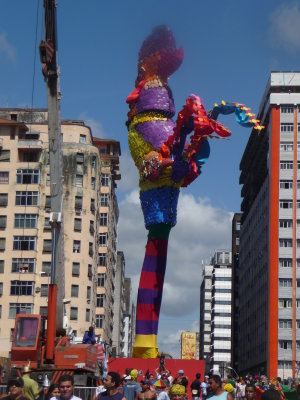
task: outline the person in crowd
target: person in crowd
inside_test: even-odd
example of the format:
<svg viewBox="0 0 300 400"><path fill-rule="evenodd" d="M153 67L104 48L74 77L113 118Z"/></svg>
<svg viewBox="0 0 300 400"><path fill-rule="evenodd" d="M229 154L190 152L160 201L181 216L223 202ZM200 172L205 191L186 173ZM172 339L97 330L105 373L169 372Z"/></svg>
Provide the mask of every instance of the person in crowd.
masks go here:
<svg viewBox="0 0 300 400"><path fill-rule="evenodd" d="M74 381L73 376L66 374L65 374L60 377L59 382L59 395L51 398L50 400L83 400L78 397L77 397L73 394L74 390Z"/></svg>
<svg viewBox="0 0 300 400"><path fill-rule="evenodd" d="M248 400L254 400L256 395L256 387L254 383L247 383L245 387L245 399Z"/></svg>
<svg viewBox="0 0 300 400"><path fill-rule="evenodd" d="M88 331L85 331L82 342L84 344L91 344L96 343L95 333L94 330L93 326L90 326Z"/></svg>
<svg viewBox="0 0 300 400"><path fill-rule="evenodd" d="M141 392L138 393L136 397L136 400L155 400L157 399L156 392L151 390L150 387L150 382L147 380L142 380L141 383Z"/></svg>
<svg viewBox="0 0 300 400"><path fill-rule="evenodd" d="M170 389L169 393L170 395L170 399L173 400L185 400L186 398L186 388L183 386L179 384L173 384Z"/></svg>
<svg viewBox="0 0 300 400"><path fill-rule="evenodd" d="M280 392L277 390L273 388L272 388L263 392L261 396L261 400L279 400L281 399Z"/></svg>
<svg viewBox="0 0 300 400"><path fill-rule="evenodd" d="M135 400L136 397L139 392L141 392L141 388L139 384L137 382L138 372L136 369L132 369L130 373L130 380L126 380L122 388L122 393L126 400Z"/></svg>
<svg viewBox="0 0 300 400"><path fill-rule="evenodd" d="M222 381L220 376L215 374L210 377L209 382L209 387L211 391L214 394L209 398L212 400L233 400L233 398L232 394L225 391L224 390L222 386Z"/></svg>
<svg viewBox="0 0 300 400"><path fill-rule="evenodd" d="M43 387L39 388L38 384L35 380L30 377L31 370L30 369L30 365L26 365L25 367L24 365L23 371L22 378L24 382L24 393L29 399L30 400L34 400L42 393L43 389Z"/></svg>
<svg viewBox="0 0 300 400"><path fill-rule="evenodd" d="M228 383L232 385L235 390L236 386L236 383L232 376L232 375L229 374L227 377L227 379L226 383Z"/></svg>
<svg viewBox="0 0 300 400"><path fill-rule="evenodd" d="M45 397L45 400L49 400L53 397L59 396L60 392L59 389L59 385L54 383L52 383L49 387L47 393Z"/></svg>
<svg viewBox="0 0 300 400"><path fill-rule="evenodd" d="M8 381L7 393L0 396L1 400L29 400L29 398L24 395L24 382L22 378L18 377L17 378L13 378Z"/></svg>
<svg viewBox="0 0 300 400"><path fill-rule="evenodd" d="M102 392L95 396L94 396L93 400L126 400L124 396L120 393L119 388L121 382L121 378L119 374L116 372L108 372L107 376L103 379L103 384L105 391Z"/></svg>
<svg viewBox="0 0 300 400"><path fill-rule="evenodd" d="M207 374L204 378L203 382L201 384L201 389L202 399L205 400L206 400L208 393L207 394L208 384L208 378L209 378Z"/></svg>
<svg viewBox="0 0 300 400"><path fill-rule="evenodd" d="M200 399L201 387L201 383L200 381L201 375L200 373L196 373L195 380L192 382L190 387L192 395L193 400L198 400Z"/></svg>
<svg viewBox="0 0 300 400"><path fill-rule="evenodd" d="M167 385L160 379L154 383L154 387L157 395L157 400L169 400L169 397L167 391Z"/></svg>

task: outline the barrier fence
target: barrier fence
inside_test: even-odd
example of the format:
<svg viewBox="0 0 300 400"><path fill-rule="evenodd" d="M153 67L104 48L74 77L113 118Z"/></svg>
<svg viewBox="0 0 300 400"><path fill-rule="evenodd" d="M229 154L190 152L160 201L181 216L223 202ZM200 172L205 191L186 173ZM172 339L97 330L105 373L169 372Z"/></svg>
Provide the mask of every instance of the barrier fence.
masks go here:
<svg viewBox="0 0 300 400"><path fill-rule="evenodd" d="M93 397L96 391L96 388L94 387L74 387L74 395L82 399L83 400L92 400ZM0 385L0 395L3 394L5 394L7 390L7 386L5 385ZM44 396L40 396L38 400L42 400Z"/></svg>

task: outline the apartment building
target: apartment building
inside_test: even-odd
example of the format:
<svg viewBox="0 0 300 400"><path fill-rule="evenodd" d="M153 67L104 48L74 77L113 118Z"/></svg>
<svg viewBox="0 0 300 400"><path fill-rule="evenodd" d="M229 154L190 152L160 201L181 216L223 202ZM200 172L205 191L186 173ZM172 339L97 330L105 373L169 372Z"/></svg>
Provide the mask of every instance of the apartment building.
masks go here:
<svg viewBox="0 0 300 400"><path fill-rule="evenodd" d="M63 170L63 182L64 270L62 274L64 281L64 300L65 327L76 336L83 336L84 332L93 323L105 341L110 341L112 334L114 277L116 266L116 227L118 216L118 210L115 192L115 181L121 177L117 172L120 149L119 143L114 141L104 141L93 138L91 130L83 121L65 120L61 122ZM2 321L0 329L0 355L7 355L10 348L10 339L14 324L14 319L17 313L30 313L47 314L47 301L51 264L51 229L49 222L51 208L47 113L46 109L0 109L0 316ZM109 142L113 142L113 146L107 155ZM106 148L105 157L101 151L101 146Z"/></svg>
<svg viewBox="0 0 300 400"><path fill-rule="evenodd" d="M300 269L300 180L299 176L300 160L300 72L272 72L269 79L259 107L258 117L266 128L259 133L253 129L240 164L243 201L241 207L244 216L241 229L239 259L240 282L239 289L239 341L238 358L243 370L264 373L269 376L296 377L300 358Z"/></svg>
<svg viewBox="0 0 300 400"><path fill-rule="evenodd" d="M223 377L227 367L231 365L231 313L232 291L232 259L231 252L226 250L216 250L214 255L211 260L210 265L205 266L203 270L203 278L200 291L201 300L200 301L200 359L206 360L206 373L210 370L219 371Z"/></svg>

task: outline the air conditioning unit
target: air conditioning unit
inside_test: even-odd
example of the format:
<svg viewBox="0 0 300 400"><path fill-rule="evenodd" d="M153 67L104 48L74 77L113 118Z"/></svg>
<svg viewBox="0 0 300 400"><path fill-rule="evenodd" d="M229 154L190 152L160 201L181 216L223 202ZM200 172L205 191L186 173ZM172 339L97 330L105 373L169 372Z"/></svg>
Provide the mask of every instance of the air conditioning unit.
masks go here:
<svg viewBox="0 0 300 400"><path fill-rule="evenodd" d="M40 293L41 290L40 287L36 287L35 289L35 293Z"/></svg>

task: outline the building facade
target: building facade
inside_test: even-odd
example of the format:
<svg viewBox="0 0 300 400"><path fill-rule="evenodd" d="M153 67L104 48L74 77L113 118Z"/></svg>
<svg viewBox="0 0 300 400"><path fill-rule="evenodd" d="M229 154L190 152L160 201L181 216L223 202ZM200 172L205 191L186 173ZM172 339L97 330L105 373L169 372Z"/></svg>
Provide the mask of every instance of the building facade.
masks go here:
<svg viewBox="0 0 300 400"><path fill-rule="evenodd" d="M265 128L260 134L253 129L240 164L243 201L241 207L243 217L240 240L239 265L239 338L238 361L243 371L260 372L271 376L296 376L300 356L300 317L300 212L300 179L299 175L300 161L300 119L300 72L272 72L260 105L258 116Z"/></svg>
<svg viewBox="0 0 300 400"><path fill-rule="evenodd" d="M0 355L7 355L10 348L10 340L14 325L14 320L17 313L35 313L47 316L47 303L51 266L51 229L49 222L51 208L47 110L43 109L0 109L0 312L1 322L0 333ZM97 332L108 342L112 336L113 280L116 265L115 248L116 228L118 212L116 198L114 194L114 180L120 177L116 174L117 154L113 155L113 166L105 160L99 147L99 141L95 144L90 128L81 121L66 120L61 122L61 130L63 141L63 180L64 270L62 274L64 281L64 325L68 332L76 336L83 336L85 330L93 324L100 328ZM110 253L106 265L101 257L102 229L103 225L107 231L106 253ZM99 295L102 289L106 295L103 307L99 307ZM109 185L103 185L103 180L107 179L108 174ZM99 325L100 315L102 315L103 324ZM104 273L100 280L99 273Z"/></svg>
<svg viewBox="0 0 300 400"><path fill-rule="evenodd" d="M239 318L239 295L238 291L239 287L239 249L240 235L242 215L241 213L235 213L232 220L232 313L232 320L231 329L232 333L231 337L232 341L231 346L231 360L232 366L235 371L239 371L238 358L238 350Z"/></svg>
<svg viewBox="0 0 300 400"><path fill-rule="evenodd" d="M224 376L227 367L231 365L231 313L232 291L232 259L231 252L226 250L216 250L210 264L204 267L203 276L200 292L201 299L200 304L200 359L206 360L206 373L210 370L219 371Z"/></svg>

